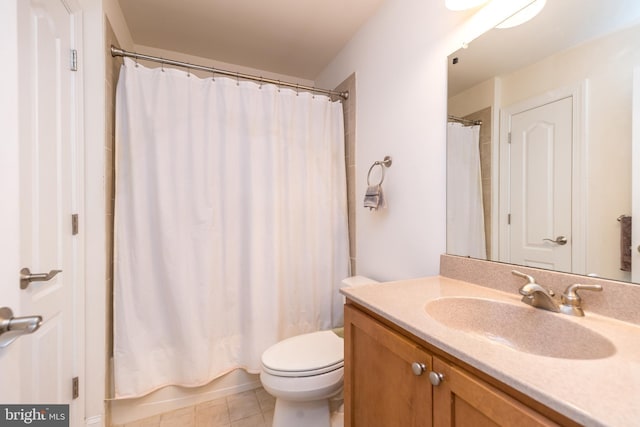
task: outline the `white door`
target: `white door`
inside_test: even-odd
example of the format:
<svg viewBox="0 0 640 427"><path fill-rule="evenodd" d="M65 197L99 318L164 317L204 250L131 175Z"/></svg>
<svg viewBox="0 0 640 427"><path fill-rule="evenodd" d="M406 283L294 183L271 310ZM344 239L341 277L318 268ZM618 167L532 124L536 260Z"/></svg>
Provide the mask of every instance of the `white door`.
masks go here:
<svg viewBox="0 0 640 427"><path fill-rule="evenodd" d="M517 264L568 272L572 271L572 238L571 216L572 206L572 98L569 97L518 113L511 116L510 127L511 139L509 164L510 186L509 193L510 227L510 262Z"/></svg>
<svg viewBox="0 0 640 427"><path fill-rule="evenodd" d="M78 208L77 167L76 99L78 87L75 72L71 71L70 62L75 18L61 0L4 0L0 10L2 17L0 35L3 51L7 53L3 67L15 67L3 73L8 95L0 105L0 112L5 118L3 129L9 136L2 144L2 187L0 195L3 204L2 235L0 246L0 306L10 307L16 316L41 315L44 321L37 331L23 336L0 350L0 402L27 404L70 404L72 425L79 425L83 417L82 408L72 396L72 379L80 374L82 360L79 336L76 330L78 316L83 314L78 296L79 241L72 229L72 215ZM28 267L33 275L58 269L63 271L49 281L33 281L23 290L20 286L20 270Z"/></svg>

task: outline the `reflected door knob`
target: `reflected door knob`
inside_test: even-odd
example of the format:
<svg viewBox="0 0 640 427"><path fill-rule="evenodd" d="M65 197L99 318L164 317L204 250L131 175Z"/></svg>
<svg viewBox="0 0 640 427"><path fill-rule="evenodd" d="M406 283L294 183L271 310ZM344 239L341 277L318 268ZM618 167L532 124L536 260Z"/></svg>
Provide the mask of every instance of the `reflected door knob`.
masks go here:
<svg viewBox="0 0 640 427"><path fill-rule="evenodd" d="M566 237L564 236L557 236L555 240L548 238L544 238L543 241L547 241L563 246L561 245L565 245L568 241Z"/></svg>
<svg viewBox="0 0 640 427"><path fill-rule="evenodd" d="M432 385L434 386L438 386L444 379L444 375L441 373L433 371L432 370L429 374L429 379Z"/></svg>
<svg viewBox="0 0 640 427"><path fill-rule="evenodd" d="M426 370L426 365L423 363L417 362L415 362L411 365L414 375L419 376L423 374Z"/></svg>

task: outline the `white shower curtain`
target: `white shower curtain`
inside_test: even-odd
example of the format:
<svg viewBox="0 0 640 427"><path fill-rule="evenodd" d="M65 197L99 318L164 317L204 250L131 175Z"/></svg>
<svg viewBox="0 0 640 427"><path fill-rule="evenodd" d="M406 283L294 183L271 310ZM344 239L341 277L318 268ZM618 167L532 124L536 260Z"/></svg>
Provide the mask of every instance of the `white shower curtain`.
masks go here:
<svg viewBox="0 0 640 427"><path fill-rule="evenodd" d="M481 173L479 146L479 136L480 126L464 126L459 123L448 123L447 142L447 253L462 256L469 256L475 258L486 259L486 251Z"/></svg>
<svg viewBox="0 0 640 427"><path fill-rule="evenodd" d="M341 104L322 96L222 77L202 79L177 69L148 69L126 58L117 88L114 314L114 353L116 398L140 396L167 385L198 386L239 367L254 373L259 372L261 352L284 337L342 325L342 300L338 291L340 282L349 272L343 117Z"/></svg>

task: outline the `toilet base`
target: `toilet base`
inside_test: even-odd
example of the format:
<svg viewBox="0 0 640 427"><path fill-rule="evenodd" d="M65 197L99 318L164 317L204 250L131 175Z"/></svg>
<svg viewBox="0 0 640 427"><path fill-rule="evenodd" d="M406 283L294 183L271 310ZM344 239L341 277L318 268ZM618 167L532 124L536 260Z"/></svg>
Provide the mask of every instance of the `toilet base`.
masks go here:
<svg viewBox="0 0 640 427"><path fill-rule="evenodd" d="M330 426L333 427L344 427L344 404L341 404L336 410L331 412L331 417Z"/></svg>
<svg viewBox="0 0 640 427"><path fill-rule="evenodd" d="M325 399L303 402L299 401L293 402L277 398L276 400L272 427L330 427L330 415L329 400Z"/></svg>

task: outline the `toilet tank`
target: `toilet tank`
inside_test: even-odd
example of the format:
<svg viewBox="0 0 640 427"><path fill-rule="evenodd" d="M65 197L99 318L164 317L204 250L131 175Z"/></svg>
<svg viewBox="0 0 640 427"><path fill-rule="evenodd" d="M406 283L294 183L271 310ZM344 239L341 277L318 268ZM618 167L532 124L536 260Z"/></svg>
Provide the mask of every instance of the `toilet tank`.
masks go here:
<svg viewBox="0 0 640 427"><path fill-rule="evenodd" d="M361 276L357 275L359 276L354 276L348 277L342 280L342 284L341 288L348 287L355 287L368 284L380 283L377 281L372 279L365 276Z"/></svg>
<svg viewBox="0 0 640 427"><path fill-rule="evenodd" d="M354 287L366 285L371 284L376 284L380 282L370 278L363 276L353 276L345 278L341 282L341 288ZM338 327L332 330L340 337L344 337L344 327ZM347 303L346 302L346 297L342 296L343 304Z"/></svg>
<svg viewBox="0 0 640 427"><path fill-rule="evenodd" d="M341 284L341 288L354 287L372 284L381 283L365 276L361 276L357 275L359 276L354 276L348 277L342 280ZM343 295L343 303L346 302L346 298Z"/></svg>

